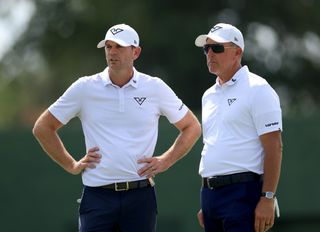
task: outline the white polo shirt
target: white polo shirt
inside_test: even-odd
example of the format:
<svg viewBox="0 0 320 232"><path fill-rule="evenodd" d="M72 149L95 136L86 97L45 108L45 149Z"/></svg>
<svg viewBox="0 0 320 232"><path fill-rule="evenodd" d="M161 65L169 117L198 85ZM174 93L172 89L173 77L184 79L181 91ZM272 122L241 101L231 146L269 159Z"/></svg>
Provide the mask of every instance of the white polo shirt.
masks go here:
<svg viewBox="0 0 320 232"><path fill-rule="evenodd" d="M236 73L230 81L220 85L217 78L216 84L207 90L204 94L202 100L202 115L203 137L204 146L202 151L199 172L202 177L205 177L251 171L259 174L263 174L263 168L264 152L258 136L273 131L282 130L282 121L279 97L266 80L261 77L249 72L248 67L244 66Z"/></svg>
<svg viewBox="0 0 320 232"><path fill-rule="evenodd" d="M188 109L176 95L169 86L164 83L161 79L144 74L134 70L134 75L130 82L121 88L113 84L109 78L108 67L104 71L95 75L80 78L70 86L62 96L53 104L49 107L49 111L63 124L67 124L70 119L78 116L81 121L87 150L96 146L100 148L99 152L102 156L101 161L95 169L87 169L83 172L82 177L84 185L91 186L99 186L117 182L145 179L145 177L140 177L137 172L145 164L138 164L137 160L144 157L151 157L155 149L158 133L158 120L161 115L165 116L172 123L176 123L186 115Z"/></svg>

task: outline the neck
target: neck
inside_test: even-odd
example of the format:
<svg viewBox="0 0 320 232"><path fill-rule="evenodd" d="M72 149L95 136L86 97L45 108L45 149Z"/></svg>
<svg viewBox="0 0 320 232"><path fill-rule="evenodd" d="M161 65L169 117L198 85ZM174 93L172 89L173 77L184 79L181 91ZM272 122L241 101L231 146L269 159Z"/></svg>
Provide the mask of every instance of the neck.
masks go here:
<svg viewBox="0 0 320 232"><path fill-rule="evenodd" d="M134 72L133 69L121 70L113 70L109 68L109 76L112 83L120 87L124 86L126 84L130 81L133 76Z"/></svg>
<svg viewBox="0 0 320 232"><path fill-rule="evenodd" d="M239 69L241 69L242 65L240 64L237 65L230 69L230 71L224 73L219 75L218 78L219 82L221 85L227 82L232 79L232 78Z"/></svg>

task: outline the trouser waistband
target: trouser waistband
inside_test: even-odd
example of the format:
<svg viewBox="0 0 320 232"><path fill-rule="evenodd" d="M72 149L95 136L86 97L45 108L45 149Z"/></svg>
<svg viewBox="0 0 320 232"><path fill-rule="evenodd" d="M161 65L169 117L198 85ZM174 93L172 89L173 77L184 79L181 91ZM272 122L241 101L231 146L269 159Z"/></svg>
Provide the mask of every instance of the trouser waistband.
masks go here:
<svg viewBox="0 0 320 232"><path fill-rule="evenodd" d="M247 182L252 181L262 181L264 175L260 175L252 172L242 172L244 173L239 173L227 175L217 176L207 177L202 179L202 187L207 188L214 189L223 187L232 184Z"/></svg>
<svg viewBox="0 0 320 232"><path fill-rule="evenodd" d="M126 191L134 189L148 187L152 186L152 185L149 179L145 179L143 180L134 181L128 182L122 182L110 184L109 185L99 186L102 188L117 191Z"/></svg>

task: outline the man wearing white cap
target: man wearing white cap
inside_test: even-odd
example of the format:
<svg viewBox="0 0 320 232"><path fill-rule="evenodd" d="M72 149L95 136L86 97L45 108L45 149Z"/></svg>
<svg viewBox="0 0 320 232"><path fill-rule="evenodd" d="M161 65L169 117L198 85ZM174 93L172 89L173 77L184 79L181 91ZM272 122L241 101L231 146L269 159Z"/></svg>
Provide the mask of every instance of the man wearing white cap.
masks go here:
<svg viewBox="0 0 320 232"><path fill-rule="evenodd" d="M61 97L48 108L36 121L33 131L39 142L48 155L70 174L81 174L84 187L79 210L79 228L80 232L95 231L112 232L116 231L127 232L148 232L155 231L156 223L157 208L153 177L157 174L165 171L186 154L191 148L201 134L201 128L197 119L194 115L162 80L137 71L133 66L134 62L140 55L139 36L133 28L125 24L119 24L110 28L105 35L105 39L98 43L98 48L104 48L108 67L103 71L94 75L80 78L71 85ZM78 117L81 122L84 134L87 153L78 161L67 151L57 133L58 129L65 125L74 117ZM171 147L161 155L153 157L158 133L158 121L160 116L164 116L181 132Z"/></svg>
<svg viewBox="0 0 320 232"><path fill-rule="evenodd" d="M199 172L202 177L201 200L201 209L198 214L199 223L208 232L260 232L269 230L273 226L276 203L275 194L279 180L282 154L282 143L281 139L282 119L279 97L265 79L249 71L248 66L241 66L241 60L244 50L244 40L241 32L235 27L229 24L219 23L212 28L208 34L198 36L195 41L196 46L202 47L206 56L209 72L217 76L216 83L205 92L202 98L202 121L204 146L202 151Z"/></svg>

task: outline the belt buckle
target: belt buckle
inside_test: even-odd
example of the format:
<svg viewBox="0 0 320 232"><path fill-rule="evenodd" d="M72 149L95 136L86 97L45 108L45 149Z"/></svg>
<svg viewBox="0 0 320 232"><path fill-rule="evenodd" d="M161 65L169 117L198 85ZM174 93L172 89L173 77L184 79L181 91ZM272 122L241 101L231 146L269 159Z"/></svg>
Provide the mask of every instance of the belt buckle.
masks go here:
<svg viewBox="0 0 320 232"><path fill-rule="evenodd" d="M118 184L120 183L115 183L115 191L125 191L129 190L129 182L125 182L126 186L123 188L119 187Z"/></svg>
<svg viewBox="0 0 320 232"><path fill-rule="evenodd" d="M213 189L215 188L212 186L211 187L210 180L213 179L218 178L215 176L211 176L213 177L208 177L207 180L207 184L208 188L212 190Z"/></svg>

